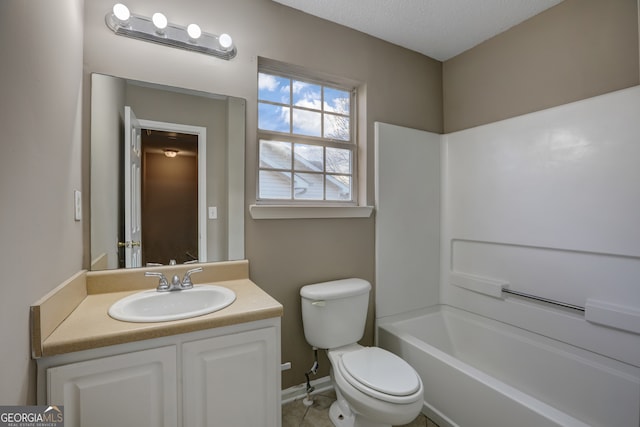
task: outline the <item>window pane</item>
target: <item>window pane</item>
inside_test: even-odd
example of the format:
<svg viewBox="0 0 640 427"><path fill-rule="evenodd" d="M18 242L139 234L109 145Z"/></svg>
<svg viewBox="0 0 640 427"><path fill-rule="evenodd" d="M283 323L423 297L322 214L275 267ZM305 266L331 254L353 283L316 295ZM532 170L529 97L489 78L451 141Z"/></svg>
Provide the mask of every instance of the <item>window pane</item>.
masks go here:
<svg viewBox="0 0 640 427"><path fill-rule="evenodd" d="M351 191L351 177L342 175L326 175L326 200L352 200Z"/></svg>
<svg viewBox="0 0 640 427"><path fill-rule="evenodd" d="M339 116L331 114L325 114L325 134L325 138L338 139L336 140L349 141L350 139L350 125L349 118L345 116Z"/></svg>
<svg viewBox="0 0 640 427"><path fill-rule="evenodd" d="M290 129L289 122L290 122L289 113L289 108L270 104L259 103L258 106L259 109L258 114L258 124L260 129L274 131L289 133Z"/></svg>
<svg viewBox="0 0 640 427"><path fill-rule="evenodd" d="M323 146L318 146L302 144L294 144L294 157L295 161L294 168L295 170L323 172L324 171Z"/></svg>
<svg viewBox="0 0 640 427"><path fill-rule="evenodd" d="M261 170L259 173L259 198L264 199L291 199L291 173L283 171L269 171Z"/></svg>
<svg viewBox="0 0 640 427"><path fill-rule="evenodd" d="M291 143L287 142L260 140L260 168L266 168L285 169L290 170L291 168L292 151Z"/></svg>
<svg viewBox="0 0 640 427"><path fill-rule="evenodd" d="M323 179L324 175L320 174L300 173L296 173L294 179L294 199L319 200L323 200Z"/></svg>
<svg viewBox="0 0 640 427"><path fill-rule="evenodd" d="M259 73L258 83L259 89L258 96L259 100L275 102L286 104L290 104L290 79L271 75L262 73Z"/></svg>
<svg viewBox="0 0 640 427"><path fill-rule="evenodd" d="M263 200L272 199L295 201L353 201L354 159L356 145L351 131L352 115L352 90L345 88L328 87L324 84L275 75L258 72L258 126L259 148L258 198ZM279 132L281 141L272 141L270 132Z"/></svg>
<svg viewBox="0 0 640 427"><path fill-rule="evenodd" d="M321 86L319 85L293 80L293 105L320 110L321 108Z"/></svg>
<svg viewBox="0 0 640 427"><path fill-rule="evenodd" d="M351 155L352 151L347 149L341 149L337 148L327 147L326 150L326 171L329 172L345 174L352 174L351 161Z"/></svg>
<svg viewBox="0 0 640 427"><path fill-rule="evenodd" d="M333 112L337 113L346 114L346 115L350 114L350 93L346 91L325 87L324 90L324 107L325 111Z"/></svg>
<svg viewBox="0 0 640 427"><path fill-rule="evenodd" d="M293 108L293 133L303 135L321 137L321 113L317 112L302 110Z"/></svg>

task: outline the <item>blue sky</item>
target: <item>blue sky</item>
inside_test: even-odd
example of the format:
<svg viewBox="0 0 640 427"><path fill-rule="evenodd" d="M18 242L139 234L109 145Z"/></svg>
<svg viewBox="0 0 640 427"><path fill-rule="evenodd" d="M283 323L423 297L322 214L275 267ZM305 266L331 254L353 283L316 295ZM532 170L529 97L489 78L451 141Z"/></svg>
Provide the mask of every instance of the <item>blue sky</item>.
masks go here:
<svg viewBox="0 0 640 427"><path fill-rule="evenodd" d="M275 105L259 102L259 127L262 129L289 133L291 117L293 116L293 133L310 136L322 136L321 122L322 111L349 115L350 92L327 87L324 88L324 105L322 95L322 86L267 74L259 73L259 100L273 102L286 105ZM348 128L348 119L343 116L338 116L331 114L325 114L325 136L331 136L338 139L349 139L343 128ZM304 109L294 108L292 115L289 106L298 107L304 107Z"/></svg>

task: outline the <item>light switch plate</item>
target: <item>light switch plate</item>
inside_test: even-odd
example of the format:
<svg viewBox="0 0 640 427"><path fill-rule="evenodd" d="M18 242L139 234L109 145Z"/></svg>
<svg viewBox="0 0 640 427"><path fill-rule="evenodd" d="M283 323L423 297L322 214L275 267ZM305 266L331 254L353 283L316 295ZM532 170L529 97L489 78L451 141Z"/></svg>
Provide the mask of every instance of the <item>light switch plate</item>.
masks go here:
<svg viewBox="0 0 640 427"><path fill-rule="evenodd" d="M77 190L74 190L74 217L75 221L80 221L82 218L82 201L81 192Z"/></svg>
<svg viewBox="0 0 640 427"><path fill-rule="evenodd" d="M209 206L211 207L208 207L208 218L211 219L217 219L217 207L213 206Z"/></svg>

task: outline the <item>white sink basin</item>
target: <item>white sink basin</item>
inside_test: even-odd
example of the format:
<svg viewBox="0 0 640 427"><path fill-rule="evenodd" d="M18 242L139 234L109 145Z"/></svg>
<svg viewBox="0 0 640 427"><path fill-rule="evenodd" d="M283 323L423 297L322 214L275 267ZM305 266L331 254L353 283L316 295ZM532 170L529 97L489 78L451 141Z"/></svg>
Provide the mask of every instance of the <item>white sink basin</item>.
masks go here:
<svg viewBox="0 0 640 427"><path fill-rule="evenodd" d="M162 322L189 318L211 313L227 307L236 300L236 294L230 289L215 285L195 285L192 289L167 292L158 292L154 289L133 294L119 300L110 307L108 314L115 319L130 322Z"/></svg>

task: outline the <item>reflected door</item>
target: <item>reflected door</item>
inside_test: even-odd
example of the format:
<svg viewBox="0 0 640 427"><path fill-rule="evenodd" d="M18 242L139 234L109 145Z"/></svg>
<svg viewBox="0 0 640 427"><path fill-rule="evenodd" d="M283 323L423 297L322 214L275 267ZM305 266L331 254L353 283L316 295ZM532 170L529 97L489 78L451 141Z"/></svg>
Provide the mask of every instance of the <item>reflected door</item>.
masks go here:
<svg viewBox="0 0 640 427"><path fill-rule="evenodd" d="M125 250L125 265L127 268L132 267L142 267L141 246L141 238L142 234L141 225L141 126L130 106L125 106L124 170L124 187L125 191L124 204L125 213L124 211L125 240L123 243Z"/></svg>

